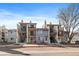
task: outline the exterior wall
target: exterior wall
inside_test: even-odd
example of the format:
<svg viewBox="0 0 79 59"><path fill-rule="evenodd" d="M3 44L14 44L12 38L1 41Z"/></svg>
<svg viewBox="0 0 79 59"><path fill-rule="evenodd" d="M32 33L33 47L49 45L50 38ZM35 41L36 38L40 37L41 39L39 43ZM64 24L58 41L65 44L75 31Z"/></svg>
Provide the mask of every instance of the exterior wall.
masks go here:
<svg viewBox="0 0 79 59"><path fill-rule="evenodd" d="M18 41L19 43L34 43L32 42L36 43L34 41L36 38L36 23L30 23L32 22L28 23L24 22L23 21L19 23L17 27L18 31L18 38L19 36ZM34 33L31 33L32 32ZM23 35L24 34L26 35ZM23 39L23 42L22 41Z"/></svg>
<svg viewBox="0 0 79 59"><path fill-rule="evenodd" d="M36 40L37 43L41 43L45 40L42 39L42 30L37 30L36 35L37 39Z"/></svg>
<svg viewBox="0 0 79 59"><path fill-rule="evenodd" d="M76 33L73 38L71 42L71 43L75 43L75 41L79 41L79 33Z"/></svg>
<svg viewBox="0 0 79 59"><path fill-rule="evenodd" d="M5 40L7 43L8 37L8 29L5 33Z"/></svg>
<svg viewBox="0 0 79 59"><path fill-rule="evenodd" d="M29 43L36 43L36 24L34 23L29 23L28 26L28 39Z"/></svg>
<svg viewBox="0 0 79 59"><path fill-rule="evenodd" d="M17 27L18 31L18 43L21 43L26 41L26 36L27 38L26 34L27 34L26 28L27 30L27 26L26 23L19 23Z"/></svg>
<svg viewBox="0 0 79 59"><path fill-rule="evenodd" d="M8 35L8 29L5 28L5 26L1 26L0 29L0 42L3 42L2 38L4 38L4 39L7 43L8 37L7 39ZM4 32L4 36L3 34Z"/></svg>
<svg viewBox="0 0 79 59"><path fill-rule="evenodd" d="M37 28L36 37L36 43L49 43L48 38L48 30L38 29Z"/></svg>
<svg viewBox="0 0 79 59"><path fill-rule="evenodd" d="M7 42L14 43L16 43L17 35L17 31L15 30L8 30L8 38Z"/></svg>
<svg viewBox="0 0 79 59"><path fill-rule="evenodd" d="M56 31L56 38L57 42L59 42L58 37L58 26L54 26L54 30Z"/></svg>
<svg viewBox="0 0 79 59"><path fill-rule="evenodd" d="M47 24L47 26L49 30L49 39L50 43L54 43L59 42L58 37L58 27L59 25Z"/></svg>
<svg viewBox="0 0 79 59"><path fill-rule="evenodd" d="M0 27L0 42L4 42L2 41L2 38L5 38L5 41L7 41L7 42L11 42L11 43L17 43L17 42L20 42L21 39L21 37L22 39L25 39L24 43L29 43L30 42L30 43L47 43L48 44L49 43L50 44L50 37L53 37L53 36L55 37L56 40L59 42L61 42L61 41L67 41L67 39L65 38L68 35L64 32L64 28L61 28L61 26L59 25L48 24L48 27L46 25L45 28L36 28L36 23L24 23L24 22L21 22L17 25L17 31L15 29L10 29L9 30L4 27L4 26L2 26ZM79 33L76 33L71 42L71 43L75 43L75 41L79 41ZM4 37L2 36L2 32L4 32L4 35L5 35ZM30 34L31 31L33 31L33 35ZM50 30L50 26L52 28L52 31ZM56 36L54 36L54 34L53 33L55 33L56 32ZM24 29L23 26L25 26L25 31ZM23 33L25 33L25 37L24 36ZM51 36L50 34L52 34ZM30 26L33 25L33 26ZM17 36L19 36L17 37ZM23 30L22 29L23 29ZM23 38L24 37L24 38Z"/></svg>
<svg viewBox="0 0 79 59"><path fill-rule="evenodd" d="M0 30L0 42L2 42L2 32Z"/></svg>
<svg viewBox="0 0 79 59"><path fill-rule="evenodd" d="M58 38L59 42L64 41L66 41L66 39L64 39L64 35L65 37L66 35L64 32L64 28L60 26L58 28Z"/></svg>

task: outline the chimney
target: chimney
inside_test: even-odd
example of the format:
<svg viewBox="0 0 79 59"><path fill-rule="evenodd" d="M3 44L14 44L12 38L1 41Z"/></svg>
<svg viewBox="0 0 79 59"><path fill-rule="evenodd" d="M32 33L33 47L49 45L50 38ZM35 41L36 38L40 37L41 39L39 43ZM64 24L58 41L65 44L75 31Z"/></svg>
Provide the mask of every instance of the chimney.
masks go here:
<svg viewBox="0 0 79 59"><path fill-rule="evenodd" d="M46 19L44 25L45 25L45 29L47 26Z"/></svg>
<svg viewBox="0 0 79 59"><path fill-rule="evenodd" d="M20 21L23 23L23 20Z"/></svg>
<svg viewBox="0 0 79 59"><path fill-rule="evenodd" d="M30 23L33 23L31 21L30 19Z"/></svg>
<svg viewBox="0 0 79 59"><path fill-rule="evenodd" d="M50 25L52 25L52 22L50 22Z"/></svg>

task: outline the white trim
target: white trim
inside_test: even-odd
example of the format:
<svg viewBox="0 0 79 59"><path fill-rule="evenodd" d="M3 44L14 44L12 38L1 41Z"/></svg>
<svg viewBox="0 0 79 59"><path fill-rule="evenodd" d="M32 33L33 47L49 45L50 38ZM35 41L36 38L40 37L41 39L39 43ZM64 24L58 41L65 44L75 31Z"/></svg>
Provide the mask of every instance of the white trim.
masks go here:
<svg viewBox="0 0 79 59"><path fill-rule="evenodd" d="M26 29L27 27L27 30L26 35L27 33L26 43L28 43L28 23Z"/></svg>
<svg viewBox="0 0 79 59"><path fill-rule="evenodd" d="M48 29L48 42L50 45L50 26Z"/></svg>

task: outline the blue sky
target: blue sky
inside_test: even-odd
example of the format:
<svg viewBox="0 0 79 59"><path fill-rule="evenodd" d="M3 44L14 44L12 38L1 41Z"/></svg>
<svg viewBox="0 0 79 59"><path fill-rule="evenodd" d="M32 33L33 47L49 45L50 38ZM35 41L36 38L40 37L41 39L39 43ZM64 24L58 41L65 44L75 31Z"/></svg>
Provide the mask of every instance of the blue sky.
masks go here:
<svg viewBox="0 0 79 59"><path fill-rule="evenodd" d="M46 20L48 24L51 20L52 23L58 23L57 14L58 14L58 10L61 8L67 7L69 4L67 3L0 3L0 25L6 25L7 28L18 28L16 26L19 21L23 19L24 21L29 22L31 19L32 22L36 22L37 23L37 27L42 27L43 24L45 20Z"/></svg>

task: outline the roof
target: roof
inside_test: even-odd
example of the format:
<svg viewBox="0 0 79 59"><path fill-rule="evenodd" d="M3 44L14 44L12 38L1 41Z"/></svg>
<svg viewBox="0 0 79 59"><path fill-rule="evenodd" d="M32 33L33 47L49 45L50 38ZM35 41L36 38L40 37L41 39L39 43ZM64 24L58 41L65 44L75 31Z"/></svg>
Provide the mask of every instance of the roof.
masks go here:
<svg viewBox="0 0 79 59"><path fill-rule="evenodd" d="M47 24L47 26L62 26L59 24Z"/></svg>
<svg viewBox="0 0 79 59"><path fill-rule="evenodd" d="M21 24L36 24L38 23L34 23L30 22L32 23L28 22L30 23L24 22L18 22Z"/></svg>
<svg viewBox="0 0 79 59"><path fill-rule="evenodd" d="M37 30L49 30L46 28L37 28Z"/></svg>
<svg viewBox="0 0 79 59"><path fill-rule="evenodd" d="M8 31L17 31L17 29L8 29Z"/></svg>

